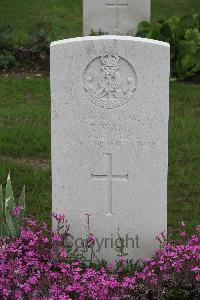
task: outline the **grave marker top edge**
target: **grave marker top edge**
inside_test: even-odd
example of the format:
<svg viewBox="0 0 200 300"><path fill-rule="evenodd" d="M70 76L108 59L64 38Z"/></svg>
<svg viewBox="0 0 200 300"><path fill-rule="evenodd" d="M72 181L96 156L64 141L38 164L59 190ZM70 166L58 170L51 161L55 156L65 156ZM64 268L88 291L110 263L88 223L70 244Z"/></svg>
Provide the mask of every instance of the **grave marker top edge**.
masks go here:
<svg viewBox="0 0 200 300"><path fill-rule="evenodd" d="M77 42L88 41L108 40L114 40L131 41L145 43L149 43L149 44L161 46L170 48L169 47L171 46L168 43L156 40L144 38L128 36L109 35L104 35L100 36L89 36L72 38L60 40L52 42L51 41L50 47L51 47L64 44Z"/></svg>

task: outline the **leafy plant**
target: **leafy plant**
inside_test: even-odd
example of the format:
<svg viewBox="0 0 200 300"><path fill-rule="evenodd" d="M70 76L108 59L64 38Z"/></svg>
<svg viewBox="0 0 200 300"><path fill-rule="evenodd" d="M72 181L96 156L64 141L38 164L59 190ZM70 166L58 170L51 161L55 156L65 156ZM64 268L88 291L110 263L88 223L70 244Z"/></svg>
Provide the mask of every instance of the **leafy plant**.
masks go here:
<svg viewBox="0 0 200 300"><path fill-rule="evenodd" d="M5 198L4 200L4 195L2 185L0 187L0 217L1 221L0 226L0 237L10 236L14 237L18 235L23 221L25 208L25 186L23 189L17 205L16 201L15 201L11 182L10 175L10 173L7 178L7 182L5 192Z"/></svg>
<svg viewBox="0 0 200 300"><path fill-rule="evenodd" d="M31 68L38 69L49 69L50 44L52 31L52 28L50 23L46 23L42 22L44 23L37 23L29 34L29 40L26 44L16 47L15 52L15 57L18 62L26 68L31 66Z"/></svg>
<svg viewBox="0 0 200 300"><path fill-rule="evenodd" d="M13 46L12 39L12 32L13 30L11 25L5 25L0 27L0 48L1 52L3 50L12 50Z"/></svg>
<svg viewBox="0 0 200 300"><path fill-rule="evenodd" d="M15 58L11 53L7 52L2 52L0 55L0 69L7 69L15 65L16 61L15 62Z"/></svg>
<svg viewBox="0 0 200 300"><path fill-rule="evenodd" d="M105 32L101 31L101 30L100 28L98 32L97 32L91 29L91 31L89 35L92 36L98 36L102 35L106 35L109 33Z"/></svg>
<svg viewBox="0 0 200 300"><path fill-rule="evenodd" d="M0 27L0 69L6 69L15 65L15 58L13 54L12 32L12 26L10 25L5 25L7 26Z"/></svg>
<svg viewBox="0 0 200 300"><path fill-rule="evenodd" d="M50 44L52 31L52 27L50 23L47 23L43 22L41 23L37 23L29 35L30 37L30 42L28 46L31 50L33 54L33 59L39 59L37 58L44 60L49 58L50 48Z"/></svg>
<svg viewBox="0 0 200 300"><path fill-rule="evenodd" d="M180 18L174 16L165 21L160 21L155 24L143 21L139 24L137 36L164 41L169 43L171 48L171 76L177 78L181 80L191 77L195 75L200 74L200 15L187 15Z"/></svg>

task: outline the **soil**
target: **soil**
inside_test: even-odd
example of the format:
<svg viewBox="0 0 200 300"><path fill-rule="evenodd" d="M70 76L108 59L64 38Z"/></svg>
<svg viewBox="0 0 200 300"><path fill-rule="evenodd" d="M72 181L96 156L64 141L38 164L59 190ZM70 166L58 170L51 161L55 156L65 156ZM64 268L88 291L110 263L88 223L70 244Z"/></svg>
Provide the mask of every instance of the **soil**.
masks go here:
<svg viewBox="0 0 200 300"><path fill-rule="evenodd" d="M21 68L18 67L14 68L6 70L1 70L0 72L0 76L7 77L11 75L12 77L12 74L15 78L19 79L23 79L40 78L49 78L49 72L47 71L42 71L36 68L37 69L28 69L20 67Z"/></svg>
<svg viewBox="0 0 200 300"><path fill-rule="evenodd" d="M197 74L191 77L187 78L184 80L183 81L183 82L193 84L200 84L200 73L198 74Z"/></svg>
<svg viewBox="0 0 200 300"><path fill-rule="evenodd" d="M46 170L50 169L51 165L51 161L46 159L28 158L11 157L7 156L0 156L0 160L8 162L12 162L32 167L37 167L41 169Z"/></svg>

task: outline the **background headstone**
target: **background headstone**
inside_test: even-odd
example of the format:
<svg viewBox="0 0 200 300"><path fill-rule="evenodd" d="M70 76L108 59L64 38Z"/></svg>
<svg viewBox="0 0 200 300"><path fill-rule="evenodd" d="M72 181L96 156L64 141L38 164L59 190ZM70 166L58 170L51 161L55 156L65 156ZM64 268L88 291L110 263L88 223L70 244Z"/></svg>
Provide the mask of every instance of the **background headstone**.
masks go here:
<svg viewBox="0 0 200 300"><path fill-rule="evenodd" d="M98 256L110 261L116 258L115 243L118 236L118 228L120 236L126 240L126 245L130 258L136 259L151 255L158 245L154 237L167 229L167 178L168 156L168 103L170 52L168 43L138 38L113 36L77 38L55 42L51 43L51 85L52 107L52 171L53 211L57 213L65 213L71 225L71 232L80 239L87 231L86 219L90 214L90 228L98 240L100 250Z"/></svg>
<svg viewBox="0 0 200 300"><path fill-rule="evenodd" d="M135 35L137 31L137 27L140 22L144 20L149 21L150 19L150 0L83 0L83 31L84 35L90 35L92 30L95 32L99 32L99 31L110 34Z"/></svg>

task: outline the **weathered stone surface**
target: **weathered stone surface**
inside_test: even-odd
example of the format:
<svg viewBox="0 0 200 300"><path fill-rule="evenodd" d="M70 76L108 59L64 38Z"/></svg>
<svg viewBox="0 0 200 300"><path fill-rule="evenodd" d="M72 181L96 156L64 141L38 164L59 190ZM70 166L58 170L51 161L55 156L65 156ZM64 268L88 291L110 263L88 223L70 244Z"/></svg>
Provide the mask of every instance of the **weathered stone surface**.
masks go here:
<svg viewBox="0 0 200 300"><path fill-rule="evenodd" d="M84 35L90 35L91 31L99 32L99 31L110 34L135 35L137 31L137 27L139 23L144 20L149 21L150 19L150 0L83 0L83 31Z"/></svg>
<svg viewBox="0 0 200 300"><path fill-rule="evenodd" d="M165 43L146 39L114 36L101 36L70 39L51 43L51 85L52 107L52 171L53 211L59 213L65 213L71 224L71 232L77 237L82 237L87 231L86 218L90 214L90 230L99 239L95 250L99 250L98 256L110 261L116 258L115 241L118 235L118 229L121 236L125 241L130 258L136 259L151 255L154 249L158 246L154 237L167 228L167 177L168 155L168 111L169 67L169 45Z"/></svg>

